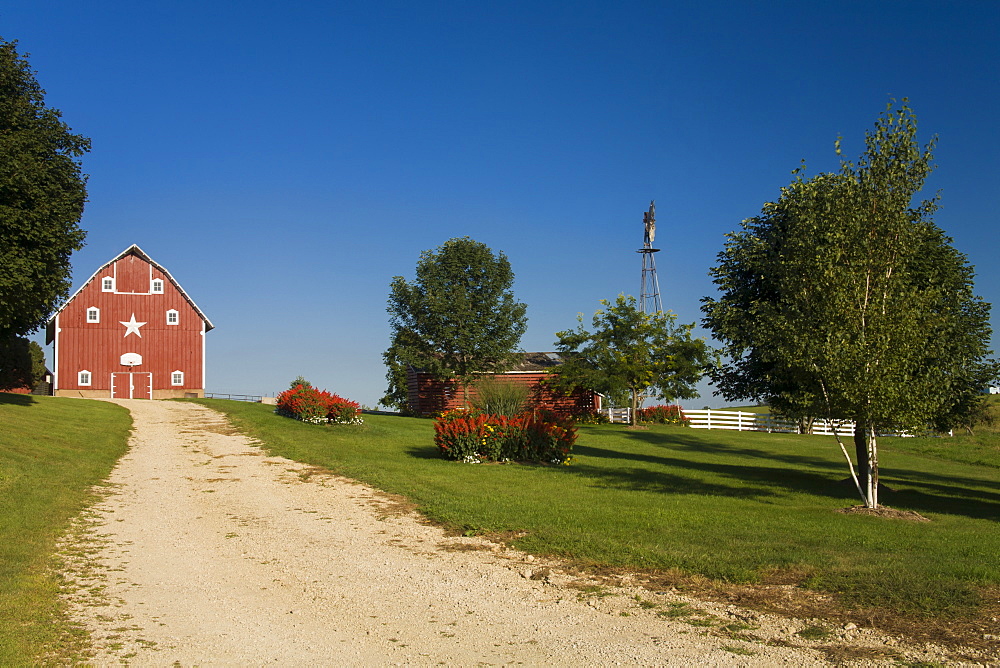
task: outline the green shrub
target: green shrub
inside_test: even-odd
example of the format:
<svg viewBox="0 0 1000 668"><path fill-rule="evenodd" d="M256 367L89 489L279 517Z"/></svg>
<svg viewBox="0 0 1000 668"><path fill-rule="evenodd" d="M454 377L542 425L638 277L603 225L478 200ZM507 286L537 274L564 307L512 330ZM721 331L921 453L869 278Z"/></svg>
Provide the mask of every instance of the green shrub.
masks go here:
<svg viewBox="0 0 1000 668"><path fill-rule="evenodd" d="M520 415L525 409L529 396L529 391L526 385L515 383L510 380L488 377L479 381L476 385L476 395L470 402L474 410L480 413L490 415L501 415L509 417Z"/></svg>
<svg viewBox="0 0 1000 668"><path fill-rule="evenodd" d="M574 421L578 424L587 424L589 425L610 424L610 418L606 412L602 412L597 410L592 409L590 410L582 410L573 414Z"/></svg>
<svg viewBox="0 0 1000 668"><path fill-rule="evenodd" d="M643 422L650 422L660 424L670 424L686 426L690 421L684 416L680 406L676 405L660 405L639 409L638 414L639 420Z"/></svg>

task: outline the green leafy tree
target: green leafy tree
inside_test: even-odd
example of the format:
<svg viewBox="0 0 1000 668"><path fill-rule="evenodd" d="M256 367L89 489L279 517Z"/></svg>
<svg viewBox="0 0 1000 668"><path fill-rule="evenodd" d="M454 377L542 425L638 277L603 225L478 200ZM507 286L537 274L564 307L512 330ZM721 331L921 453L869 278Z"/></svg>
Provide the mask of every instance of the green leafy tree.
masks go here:
<svg viewBox="0 0 1000 668"><path fill-rule="evenodd" d="M616 301L601 300L602 308L593 315L593 333L584 328L581 314L578 329L558 332L556 347L567 361L555 369L549 382L552 387L568 392L578 388L593 390L610 397L617 403L629 401L634 425L644 396L651 395L668 401L697 397L694 386L702 377L706 368L712 363L713 356L705 341L692 336L693 325L676 324L677 315L668 312L644 313L638 308L634 297L619 295Z"/></svg>
<svg viewBox="0 0 1000 668"><path fill-rule="evenodd" d="M44 106L44 94L26 60L16 52L16 43L0 39L0 337L26 334L43 326L59 301L67 296L70 283L70 255L81 248L86 233L78 227L86 198L85 181L78 160L90 148L90 140L72 132L62 120L60 111Z"/></svg>
<svg viewBox="0 0 1000 668"><path fill-rule="evenodd" d="M916 118L905 103L895 110L891 104L866 136L866 150L857 163L842 160L840 171L805 179L800 172L775 202L765 203L761 215L743 222L743 231L731 234L711 274L723 295L703 300L704 323L724 345L725 362L712 372L713 381L727 400L762 400L788 416L853 420L857 424L854 442L860 480L842 443L841 447L866 506L878 507L878 468L877 433L902 429L921 430L930 425L949 427L976 413L981 389L997 372L997 364L989 358L989 305L973 294L973 269L932 220L936 199L913 202L931 169L933 141L921 149L916 140Z"/></svg>
<svg viewBox="0 0 1000 668"><path fill-rule="evenodd" d="M450 239L437 249L423 252L417 264L415 281L411 283L399 276L393 278L388 306L392 336L391 344L384 357L389 369L388 378L390 387L382 402L401 406L405 404L405 370L407 364L423 370L441 380L456 379L462 386L467 402L468 388L480 375L505 372L514 364L516 351L526 327L526 305L515 301L512 291L514 275L507 257L501 252L495 255L489 247L468 237Z"/></svg>
<svg viewBox="0 0 1000 668"><path fill-rule="evenodd" d="M26 388L31 389L44 378L45 372L44 352L39 344L22 337L8 337L0 342L0 391L15 390Z"/></svg>
<svg viewBox="0 0 1000 668"><path fill-rule="evenodd" d="M386 392L379 402L383 406L395 408L404 414L409 414L407 376L407 364L401 356L402 351L418 347L420 342L414 331L407 329L397 329L394 333L390 347L383 354L383 360L387 369L386 378L388 383Z"/></svg>

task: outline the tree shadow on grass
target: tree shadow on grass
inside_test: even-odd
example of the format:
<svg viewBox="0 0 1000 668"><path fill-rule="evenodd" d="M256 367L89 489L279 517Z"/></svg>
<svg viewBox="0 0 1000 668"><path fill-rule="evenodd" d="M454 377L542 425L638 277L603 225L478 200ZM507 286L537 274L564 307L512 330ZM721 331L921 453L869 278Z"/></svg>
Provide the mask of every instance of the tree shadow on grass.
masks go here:
<svg viewBox="0 0 1000 668"><path fill-rule="evenodd" d="M606 487L628 490L680 495L688 494L758 499L759 498L777 496L780 492L772 487L747 484L730 485L710 482L697 477L659 471L641 467L609 468L575 462L566 472L591 479ZM575 454L591 456L583 451L588 448L576 448Z"/></svg>
<svg viewBox="0 0 1000 668"><path fill-rule="evenodd" d="M0 392L0 405L9 405L27 407L37 403L35 399L32 395L27 394Z"/></svg>
<svg viewBox="0 0 1000 668"><path fill-rule="evenodd" d="M671 449L679 449L685 452L691 451L728 457L738 456L764 459L773 462L784 462L798 466L805 465L831 471L838 471L844 468L843 464L832 462L829 458L799 454L791 455L764 449L715 443L693 436L679 433L636 432L625 432L628 438L645 442L651 445Z"/></svg>
<svg viewBox="0 0 1000 668"><path fill-rule="evenodd" d="M623 432L628 438L644 442L652 447L649 453L625 452L589 445L577 445L573 451L575 456L605 460L607 464L577 461L570 467L557 467L563 473L588 478L605 487L675 495L690 494L733 497L762 500L800 493L839 500L846 506L860 503L860 498L848 476L846 464L815 456L770 452L764 449L713 443L685 433ZM927 472L883 466L881 480L890 488L881 493L881 501L886 505L923 513L943 513L997 521L1000 517L1000 493L988 491L997 487L997 482L984 479L948 476ZM443 459L434 445L407 447L406 453L417 459ZM709 461L695 461L682 455L687 452L696 453Z"/></svg>
<svg viewBox="0 0 1000 668"><path fill-rule="evenodd" d="M443 461L446 459L440 454L437 446L431 445L432 446L421 447L419 446L406 448L406 453L417 459L439 459Z"/></svg>
<svg viewBox="0 0 1000 668"><path fill-rule="evenodd" d="M788 493L802 493L841 500L848 504L860 503L860 499L852 483L844 484L846 467L822 458L774 453L759 449L709 443L679 434L638 433L630 436L663 449L654 454L623 452L592 446L575 446L574 455L611 460L636 465L592 465L580 462L568 469L610 487L674 494L702 494L750 498L778 497ZM996 483L984 479L945 476L932 473L883 467L881 479L888 486L904 486L912 489L887 490L880 498L887 505L924 513L942 513L997 521L1000 517L1000 494L986 490L995 488ZM752 458L760 463L728 463L724 461L698 461L666 453L682 453L686 450L733 459ZM700 474L684 475L683 470L731 480L732 484L706 481ZM773 462L780 465L768 465L764 462Z"/></svg>
<svg viewBox="0 0 1000 668"><path fill-rule="evenodd" d="M578 456L638 463L636 466L608 465L592 465L581 462L575 463L569 470L592 478L607 486L673 494L699 494L751 498L776 497L792 492L799 492L842 499L847 498L843 489L837 486L832 475L791 467L738 464L698 461L681 457L623 452L591 446L577 446L572 451ZM732 483L706 481L706 473L708 477L722 478ZM727 450L730 455L739 454L733 450Z"/></svg>
<svg viewBox="0 0 1000 668"><path fill-rule="evenodd" d="M1000 521L1000 493L988 490L1000 488L999 482L965 477L950 477L919 471L885 468L881 473L881 479L894 489L881 497L886 504L925 512L961 515L974 518Z"/></svg>
<svg viewBox="0 0 1000 668"><path fill-rule="evenodd" d="M832 461L828 458L797 454L793 455L756 448L708 442L700 438L681 433L626 432L630 438L642 440L652 445L682 451L693 451L730 457L736 456L759 458L767 460L792 464L796 466L805 465L846 475L847 467L844 461ZM1000 489L1000 481L993 479L936 474L931 472L896 468L891 466L891 454L880 467L881 477L928 487L944 493L956 493L960 495L978 497L991 502L1000 502L1000 494L984 491L988 489ZM853 455L853 442L849 439L844 444ZM816 443L817 447L826 447L831 444ZM812 438L809 436L792 436L796 438ZM972 464L958 464L962 466L976 466Z"/></svg>
<svg viewBox="0 0 1000 668"><path fill-rule="evenodd" d="M847 475L846 461L832 461L828 458L797 454L793 455L761 449L727 444L712 443L690 435L673 433L627 432L628 437L646 442L653 445L681 452L698 452L731 458L735 456L758 458L774 462L782 462L799 466L804 465L833 472L837 475ZM883 464L880 468L881 477L923 486L945 493L956 492L964 496L974 496L993 502L1000 502L1000 494L984 491L988 489L1000 489L1000 481L993 479L938 474L926 471L896 468L891 465L893 456L882 456ZM853 442L849 440L844 444L853 455ZM972 464L957 463L961 466L976 466ZM816 443L820 447L831 445ZM810 438L810 436L796 436L800 438Z"/></svg>

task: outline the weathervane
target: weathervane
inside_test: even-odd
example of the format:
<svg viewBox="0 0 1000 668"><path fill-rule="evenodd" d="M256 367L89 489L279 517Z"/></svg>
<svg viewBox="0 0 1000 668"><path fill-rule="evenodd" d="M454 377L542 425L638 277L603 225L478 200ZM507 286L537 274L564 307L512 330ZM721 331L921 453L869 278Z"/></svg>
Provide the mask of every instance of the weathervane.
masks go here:
<svg viewBox="0 0 1000 668"><path fill-rule="evenodd" d="M636 251L641 254L643 258L640 297L640 309L642 313L650 313L662 311L662 305L659 288L654 254L661 249L653 248L655 236L655 201L651 201L648 211L643 215L644 227L644 247Z"/></svg>

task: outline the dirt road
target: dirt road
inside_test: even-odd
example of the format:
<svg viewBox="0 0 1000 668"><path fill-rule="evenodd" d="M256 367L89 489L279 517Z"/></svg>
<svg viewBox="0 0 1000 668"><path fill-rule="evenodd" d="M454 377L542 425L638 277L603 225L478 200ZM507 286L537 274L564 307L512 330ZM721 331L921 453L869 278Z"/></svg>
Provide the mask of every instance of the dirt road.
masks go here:
<svg viewBox="0 0 1000 668"><path fill-rule="evenodd" d="M223 416L201 406L177 402L119 401L132 412L135 424L131 449L111 475L111 493L92 510L66 548L70 579L77 583L68 595L75 617L90 630L97 648L94 664L169 665L471 665L655 665L660 666L825 665L824 655L794 634L803 624L627 587L586 592L572 586L573 577L528 556L476 538L449 537L369 488L266 453L232 430ZM743 630L745 641L717 631L728 623ZM697 611L672 617L663 613L672 610ZM768 645L776 637L794 646Z"/></svg>

